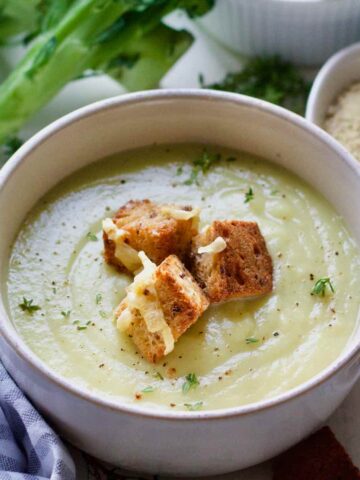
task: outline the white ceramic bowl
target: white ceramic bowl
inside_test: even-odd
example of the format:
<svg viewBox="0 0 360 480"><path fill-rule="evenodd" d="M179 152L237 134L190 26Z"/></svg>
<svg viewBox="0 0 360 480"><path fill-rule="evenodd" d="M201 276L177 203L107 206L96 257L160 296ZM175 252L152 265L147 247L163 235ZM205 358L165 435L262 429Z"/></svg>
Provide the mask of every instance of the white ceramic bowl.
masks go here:
<svg viewBox="0 0 360 480"><path fill-rule="evenodd" d="M213 11L199 21L209 33L233 50L246 55L270 55L277 54L287 60L299 65L310 66L319 66L338 50L350 44L360 40L360 10L358 0L218 0Z"/></svg>
<svg viewBox="0 0 360 480"><path fill-rule="evenodd" d="M360 168L343 148L322 130L289 111L256 99L233 94L195 90L169 90L126 95L94 104L67 115L46 128L26 143L13 157L0 173L0 269L4 286L11 244L27 212L45 193L62 179L78 169L105 156L128 149L156 143L196 142L216 144L261 155L299 175L328 198L343 217L360 244L360 195L355 195L360 189ZM3 291L0 303L0 334L1 357L7 369L36 405L66 439L95 456L130 469L166 474L207 476L243 468L270 458L297 442L319 426L343 400L360 374L360 327L341 356L320 374L298 387L278 397L245 406L214 411L184 412L153 411L137 405L127 406L76 385L52 371L33 354L16 331L9 317L6 298Z"/></svg>
<svg viewBox="0 0 360 480"><path fill-rule="evenodd" d="M336 99L342 91L348 87L355 81L360 81L360 43L355 44L342 50L328 60L317 75L314 82L308 99L306 111L306 118L310 121L320 126L324 124L327 112L330 106Z"/></svg>

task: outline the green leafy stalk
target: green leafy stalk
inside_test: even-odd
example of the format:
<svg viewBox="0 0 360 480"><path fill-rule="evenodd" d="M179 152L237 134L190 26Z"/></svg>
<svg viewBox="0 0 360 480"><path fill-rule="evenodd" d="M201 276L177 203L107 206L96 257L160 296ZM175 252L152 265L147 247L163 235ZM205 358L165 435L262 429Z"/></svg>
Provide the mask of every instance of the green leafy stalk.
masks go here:
<svg viewBox="0 0 360 480"><path fill-rule="evenodd" d="M188 33L173 31L161 24L162 17L177 8L183 8L193 15L203 14L213 3L206 0L63 0L59 3L49 0L45 17L38 28L39 33L22 60L0 87L0 143L18 131L29 118L52 98L69 82L89 70L107 72L130 89L147 88L155 87L161 78L191 43L192 39Z"/></svg>
<svg viewBox="0 0 360 480"><path fill-rule="evenodd" d="M151 88L157 85L166 73L187 50L193 41L192 35L185 31L176 31L162 24L154 30L134 41L129 41L125 47L124 52L120 54L103 67L103 70L123 85L128 91L133 91Z"/></svg>
<svg viewBox="0 0 360 480"><path fill-rule="evenodd" d="M39 20L39 17L41 12L39 8L41 0L0 0L0 44L7 42L10 38L25 32L33 30L36 26Z"/></svg>

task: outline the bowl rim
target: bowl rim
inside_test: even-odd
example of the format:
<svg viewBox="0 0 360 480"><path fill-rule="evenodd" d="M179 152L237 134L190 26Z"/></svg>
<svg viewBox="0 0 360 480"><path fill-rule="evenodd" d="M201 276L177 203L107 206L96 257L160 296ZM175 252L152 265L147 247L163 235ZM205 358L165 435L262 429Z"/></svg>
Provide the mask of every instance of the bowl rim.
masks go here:
<svg viewBox="0 0 360 480"><path fill-rule="evenodd" d="M275 407L304 395L326 381L344 367L360 356L360 339L346 352L342 354L326 368L316 375L298 386L272 398L240 406L214 410L194 411L163 411L145 406L133 405L123 402L116 397L91 391L87 388L78 386L69 379L59 374L46 365L26 344L16 330L12 331L6 326L5 318L11 321L0 297L0 333L5 341L22 360L41 377L45 377L50 382L67 393L104 409L126 414L161 420L212 420L229 418L254 414ZM209 102L219 102L242 106L264 112L289 122L320 140L336 152L360 180L360 167L352 157L339 143L323 130L300 116L283 108L258 99L233 93L195 89L167 89L125 94L96 102L76 110L60 118L41 130L27 141L12 157L0 171L0 192L21 164L31 152L43 143L47 141L59 131L70 126L75 123L100 112L134 104L145 103L161 100L180 101L184 99Z"/></svg>
<svg viewBox="0 0 360 480"><path fill-rule="evenodd" d="M312 86L310 92L307 102L305 116L306 120L320 126L316 118L319 111L319 97L326 85L329 78L333 73L335 71L339 69L344 61L355 55L360 55L360 41L342 49L330 57L321 68L316 76ZM331 105L328 103L327 108ZM360 72L359 74L359 82L360 80ZM336 99L333 97L332 101ZM351 82L349 82L350 87Z"/></svg>

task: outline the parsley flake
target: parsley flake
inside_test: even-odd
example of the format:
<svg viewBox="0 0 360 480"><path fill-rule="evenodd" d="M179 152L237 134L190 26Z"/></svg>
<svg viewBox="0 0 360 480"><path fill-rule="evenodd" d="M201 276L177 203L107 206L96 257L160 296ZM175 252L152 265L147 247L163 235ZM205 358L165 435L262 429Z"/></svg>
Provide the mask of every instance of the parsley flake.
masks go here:
<svg viewBox="0 0 360 480"><path fill-rule="evenodd" d="M254 199L254 193L252 187L250 187L248 191L245 194L244 204L245 203L249 203L250 201Z"/></svg>
<svg viewBox="0 0 360 480"><path fill-rule="evenodd" d="M214 164L218 163L222 159L221 154L217 153L210 153L205 150L202 155L202 156L196 159L192 163L192 168L190 176L184 183L186 185L191 185L195 183L199 185L198 177L201 172L204 176Z"/></svg>
<svg viewBox="0 0 360 480"><path fill-rule="evenodd" d="M66 318L69 318L71 311L69 310L65 311L61 311L61 315Z"/></svg>
<svg viewBox="0 0 360 480"><path fill-rule="evenodd" d="M312 295L326 296L325 295L327 287L331 290L332 293L336 292L333 286L329 277L323 277L316 281L316 282L311 292Z"/></svg>
<svg viewBox="0 0 360 480"><path fill-rule="evenodd" d="M99 305L101 303L102 299L102 294L98 293L97 292L95 300L97 305Z"/></svg>
<svg viewBox="0 0 360 480"><path fill-rule="evenodd" d="M201 409L203 405L203 403L202 401L198 401L194 403L184 403L184 406L190 411L197 411Z"/></svg>
<svg viewBox="0 0 360 480"><path fill-rule="evenodd" d="M24 311L30 314L34 314L32 313L41 309L41 307L37 305L35 305L33 303L33 299L28 299L25 297L23 297L23 302L19 304L19 307Z"/></svg>
<svg viewBox="0 0 360 480"><path fill-rule="evenodd" d="M77 328L78 331L86 330L87 328L86 324L85 326L78 325Z"/></svg>
<svg viewBox="0 0 360 480"><path fill-rule="evenodd" d="M192 388L196 388L200 383L195 373L190 373L185 377L185 381L183 384L182 388L182 392L185 394L189 392Z"/></svg>
<svg viewBox="0 0 360 480"><path fill-rule="evenodd" d="M162 381L164 380L164 378L160 372L156 372L154 375L154 378L158 379Z"/></svg>
<svg viewBox="0 0 360 480"><path fill-rule="evenodd" d="M90 231L89 231L86 236L86 238L90 240L91 241L97 241L98 239L96 235Z"/></svg>
<svg viewBox="0 0 360 480"><path fill-rule="evenodd" d="M140 392L145 393L150 393L155 391L155 388L152 386L148 386L146 387Z"/></svg>
<svg viewBox="0 0 360 480"><path fill-rule="evenodd" d="M249 337L248 339L247 337L245 341L247 345L252 344L258 343L259 341L258 339L253 337Z"/></svg>

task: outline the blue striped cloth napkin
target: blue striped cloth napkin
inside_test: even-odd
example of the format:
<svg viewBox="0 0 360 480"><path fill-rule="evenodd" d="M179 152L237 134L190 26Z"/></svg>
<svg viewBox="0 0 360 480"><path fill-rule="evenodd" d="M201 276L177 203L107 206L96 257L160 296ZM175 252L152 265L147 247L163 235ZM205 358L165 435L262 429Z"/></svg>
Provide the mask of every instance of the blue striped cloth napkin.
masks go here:
<svg viewBox="0 0 360 480"><path fill-rule="evenodd" d="M76 480L75 467L72 459L59 438L45 422L12 380L0 361L0 480Z"/></svg>

